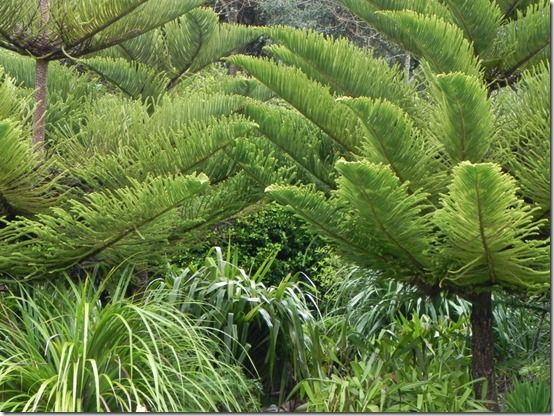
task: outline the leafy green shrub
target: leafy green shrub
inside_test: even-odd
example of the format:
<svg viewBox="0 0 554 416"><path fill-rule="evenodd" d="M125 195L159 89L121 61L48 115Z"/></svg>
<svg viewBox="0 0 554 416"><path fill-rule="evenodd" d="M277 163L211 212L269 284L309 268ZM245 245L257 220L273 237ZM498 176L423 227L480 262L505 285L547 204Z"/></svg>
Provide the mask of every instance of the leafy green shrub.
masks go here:
<svg viewBox="0 0 554 416"><path fill-rule="evenodd" d="M309 338L305 337L303 328L305 324L314 320L313 310L317 311L317 306L312 294L315 289L309 282L305 282L290 274L285 277L275 286L270 286L263 283L275 256L268 257L256 272L249 274L239 267L237 251L233 255L229 249L225 255L220 247L215 247L206 258L203 266L194 272L186 268L179 276L171 275L164 279L153 282L148 291L151 296L157 296L157 291L161 289L163 297L167 293L167 302L177 306L180 310L193 318L200 325L214 328L220 333L228 348L227 353L247 366L254 364L253 375L259 374L265 382L266 387L273 388L276 376L282 393L289 382L309 375L309 367L307 357L312 345Z"/></svg>
<svg viewBox="0 0 554 416"><path fill-rule="evenodd" d="M548 384L540 382L523 382L515 385L513 389L506 397L506 411L510 412L525 413L551 413L551 390Z"/></svg>
<svg viewBox="0 0 554 416"><path fill-rule="evenodd" d="M263 282L270 285L277 285L285 275L300 272L307 274L317 285L318 281L317 277L329 264L330 249L314 234L306 230L301 220L282 207L274 203L270 203L260 209L238 217L227 224L220 225L202 236L202 243L195 249L186 251L177 260L178 264L184 267L201 263L209 250L215 246L224 247L230 243L240 256L240 262L246 269L251 269L261 264L270 256L277 252L276 258L271 267L264 275ZM321 287L322 291L327 290L328 284Z"/></svg>
<svg viewBox="0 0 554 416"><path fill-rule="evenodd" d="M467 367L470 358L467 346L467 318L457 322L446 319L434 321L427 315L414 314L411 319L401 318L393 322L388 329L382 329L379 336L370 341L366 351L374 351L371 355L353 359L349 364L344 362L328 368L328 375L317 378L307 379L298 384L293 393L306 400L304 409L311 412L364 412L383 411L402 412L416 411L431 412L485 410L483 403L474 399L473 384Z"/></svg>
<svg viewBox="0 0 554 416"><path fill-rule="evenodd" d="M215 337L172 306L167 303L134 301L123 297L130 274L112 276L122 280L108 302L101 302L102 285L96 289L89 277L82 283L53 284L48 283L36 288L21 287L21 293L12 295L0 307L0 411L127 412L145 408L149 411L244 411L257 409L252 385L235 366L218 361L214 355L222 349Z"/></svg>

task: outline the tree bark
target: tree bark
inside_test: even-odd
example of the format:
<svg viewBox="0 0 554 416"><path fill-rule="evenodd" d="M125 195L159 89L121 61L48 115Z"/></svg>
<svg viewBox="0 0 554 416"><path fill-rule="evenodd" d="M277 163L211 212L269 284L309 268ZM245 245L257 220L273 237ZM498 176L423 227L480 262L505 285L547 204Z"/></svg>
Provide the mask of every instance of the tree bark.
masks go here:
<svg viewBox="0 0 554 416"><path fill-rule="evenodd" d="M35 110L33 116L33 143L37 149L43 148L45 139L46 121L47 101L48 67L49 63L48 60L37 58L36 63L35 86ZM49 0L38 0L38 4L41 16L41 41L46 46L48 42L47 25L49 18Z"/></svg>
<svg viewBox="0 0 554 416"><path fill-rule="evenodd" d="M492 401L488 406L492 411L499 411L497 397L495 373L494 354L493 318L491 296L491 292L485 292L470 297L472 307L471 316L472 338L472 375L473 379L484 378L487 382L487 392L486 397L482 397L482 392L483 382L474 383L474 390L477 398Z"/></svg>
<svg viewBox="0 0 554 416"><path fill-rule="evenodd" d="M37 149L43 148L45 139L46 121L47 99L48 66L49 62L41 59L36 59L36 67L35 86L36 90L35 95L35 103L36 105L33 117L33 125L34 129L33 138L33 143Z"/></svg>

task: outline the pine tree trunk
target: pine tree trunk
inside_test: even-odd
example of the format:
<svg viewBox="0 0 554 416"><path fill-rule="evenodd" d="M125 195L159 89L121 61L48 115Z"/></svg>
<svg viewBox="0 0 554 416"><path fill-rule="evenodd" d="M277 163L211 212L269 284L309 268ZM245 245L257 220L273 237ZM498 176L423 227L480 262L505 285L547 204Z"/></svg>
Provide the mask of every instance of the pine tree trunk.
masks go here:
<svg viewBox="0 0 554 416"><path fill-rule="evenodd" d="M48 71L49 60L41 59L36 59L35 87L36 91L35 96L35 111L33 117L33 143L39 150L44 146L46 123L47 97ZM49 0L38 0L38 4L40 11L42 28L41 41L46 45L48 42L48 36L46 30L46 25L49 19Z"/></svg>
<svg viewBox="0 0 554 416"><path fill-rule="evenodd" d="M486 397L482 397L482 382L475 383L474 387L477 398L488 400L492 402L488 407L494 411L499 411L497 399L494 359L493 315L492 311L491 292L485 292L477 295L473 295L470 299L472 306L471 316L472 338L472 375L473 379L484 378L487 380L487 392Z"/></svg>
<svg viewBox="0 0 554 416"><path fill-rule="evenodd" d="M36 62L35 89L36 87L35 98L35 103L36 105L33 117L33 126L34 130L33 137L33 143L39 150L44 146L46 123L47 97L48 67L49 62L41 59L37 59Z"/></svg>

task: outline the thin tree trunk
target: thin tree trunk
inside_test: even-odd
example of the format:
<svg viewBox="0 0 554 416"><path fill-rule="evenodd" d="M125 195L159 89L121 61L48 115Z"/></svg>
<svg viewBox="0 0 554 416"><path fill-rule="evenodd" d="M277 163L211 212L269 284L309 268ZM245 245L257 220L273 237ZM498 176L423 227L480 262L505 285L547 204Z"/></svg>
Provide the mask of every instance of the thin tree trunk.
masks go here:
<svg viewBox="0 0 554 416"><path fill-rule="evenodd" d="M411 57L409 53L407 53L405 57L404 69L405 73L405 82L409 84L410 83L411 67Z"/></svg>
<svg viewBox="0 0 554 416"><path fill-rule="evenodd" d="M35 96L35 111L33 117L33 144L39 149L44 146L46 125L47 98L48 70L49 60L41 59L36 59L35 87L36 91ZM41 23L42 25L41 32L42 41L46 46L48 42L48 37L46 25L49 19L49 0L38 0L41 17Z"/></svg>
<svg viewBox="0 0 554 416"><path fill-rule="evenodd" d="M48 67L49 62L41 59L36 59L36 72L35 85L36 89L35 96L35 101L36 105L33 117L34 134L33 135L33 143L39 150L44 146L46 123L47 97Z"/></svg>
<svg viewBox="0 0 554 416"><path fill-rule="evenodd" d="M499 411L497 397L494 358L493 318L491 296L491 292L485 292L477 295L473 295L470 299L472 306L471 316L472 338L472 376L474 379L483 378L487 381L487 392L486 397L482 397L483 382L475 383L474 387L477 398L491 401L489 408L494 411Z"/></svg>

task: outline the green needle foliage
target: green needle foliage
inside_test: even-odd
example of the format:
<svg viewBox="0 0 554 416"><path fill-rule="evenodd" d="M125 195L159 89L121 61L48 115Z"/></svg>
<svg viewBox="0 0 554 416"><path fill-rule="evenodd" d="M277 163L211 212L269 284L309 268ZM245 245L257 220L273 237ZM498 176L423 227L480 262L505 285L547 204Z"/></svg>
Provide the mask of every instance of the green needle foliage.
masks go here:
<svg viewBox="0 0 554 416"><path fill-rule="evenodd" d="M444 290L461 295L472 303L473 351L473 377L487 377L490 401L495 399L490 292L496 290L543 293L549 290L549 222L542 219L549 215L550 192L546 187L550 176L548 75L549 19L547 1L534 1L514 12L502 2L485 1L465 2L361 0L343 1L346 6L421 61L412 79L403 78L398 69L379 70L383 63L372 58L371 54L307 31L279 29L272 33L276 43L266 50L280 62L244 56L228 58L277 94L338 145L335 156L326 160L329 170L334 165L338 177L331 191L305 174L305 181L314 185L272 185L266 189L271 197L290 208L339 249L343 256L388 278L410 283L432 296ZM279 131L278 118L257 119L263 133ZM300 172L315 164L293 162ZM362 80L374 72L376 83Z"/></svg>
<svg viewBox="0 0 554 416"><path fill-rule="evenodd" d="M35 60L9 51L0 51L0 139L2 146L0 177L0 280L7 283L19 279L44 278L65 270L77 276L84 269L103 265L111 267L131 258L140 272L155 272L165 267L166 257L191 241L204 229L236 214L262 197L265 186L282 181L285 171L275 170L275 158L261 155L266 165L257 166L259 152L249 152L258 133L257 124L239 113L248 104L247 96L268 97L267 89L248 80L228 79L221 83L206 82L201 92L193 87L210 78L199 72L223 56L231 53L259 35L257 29L219 24L216 13L207 9L195 9L201 1L165 1L153 8L154 2L145 0L99 3L93 11L87 2L71 2L47 2L49 19L45 26L35 18L39 11L36 2L23 4L16 14L27 9L30 34L34 29L48 34L39 61L58 59L61 52L75 59L49 63L46 80L48 104L39 123L31 118L39 102L31 98L40 87L35 75ZM30 135L44 121L46 143L43 152L31 144ZM3 46L21 53L19 46L7 42L9 30L17 30L8 20L1 22L6 25ZM249 168L268 176L261 184L244 172ZM2 13L9 13L16 3L2 4ZM121 71L106 75L115 60ZM35 41L20 34L26 42L31 49ZM152 59L159 47L164 58ZM98 66L93 72L88 62L89 58ZM181 88L172 88L185 79ZM56 21L66 27L54 26Z"/></svg>
<svg viewBox="0 0 554 416"><path fill-rule="evenodd" d="M92 276L77 284L69 280L34 288L21 287L16 293L2 300L0 324L0 407L1 411L36 412L123 412L148 411L155 412L246 411L255 409L254 386L246 380L238 369L215 358L223 350L214 335L200 327L168 303L146 302L124 298L125 290L131 276L129 272L114 271L96 288ZM111 279L119 278L112 296L108 301L102 299L103 286Z"/></svg>

